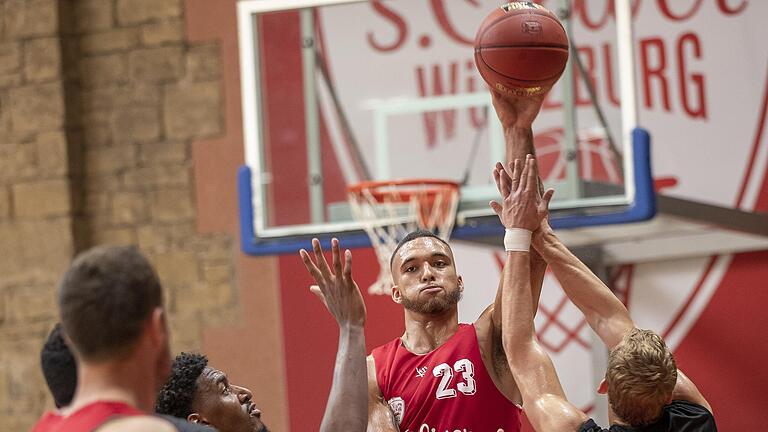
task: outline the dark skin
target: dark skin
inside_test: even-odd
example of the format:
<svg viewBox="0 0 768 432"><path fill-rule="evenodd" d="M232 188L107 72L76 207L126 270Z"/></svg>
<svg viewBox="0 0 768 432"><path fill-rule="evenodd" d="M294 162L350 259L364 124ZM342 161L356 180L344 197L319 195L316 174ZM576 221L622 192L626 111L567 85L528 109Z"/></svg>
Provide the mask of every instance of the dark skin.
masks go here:
<svg viewBox="0 0 768 432"><path fill-rule="evenodd" d="M193 413L187 417L190 422L203 424L212 426L221 432L269 432L261 420L261 413L255 406L252 400L252 392L246 388L230 384L225 373L207 366L197 380L197 388L192 405Z"/></svg>
<svg viewBox="0 0 768 432"><path fill-rule="evenodd" d="M344 251L343 258L338 240L334 238L332 242L332 265L326 259L318 239L312 240L314 260L306 250L301 250L300 255L308 271L318 285L313 285L310 289L323 303L339 325L339 341L332 385L323 419L320 428L320 432L343 431L363 431L367 424L365 343L364 328L366 317L366 310L361 293L352 276L352 253L348 250Z"/></svg>

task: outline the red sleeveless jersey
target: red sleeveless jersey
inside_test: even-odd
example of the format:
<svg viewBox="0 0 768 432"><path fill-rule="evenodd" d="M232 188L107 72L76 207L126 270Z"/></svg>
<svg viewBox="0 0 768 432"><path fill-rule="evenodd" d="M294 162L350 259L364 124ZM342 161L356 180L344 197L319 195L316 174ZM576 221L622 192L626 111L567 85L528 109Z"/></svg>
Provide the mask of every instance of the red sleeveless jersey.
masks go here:
<svg viewBox="0 0 768 432"><path fill-rule="evenodd" d="M50 412L43 415L33 428L31 432L91 432L113 417L146 415L145 413L123 402L105 401L99 401L87 405L66 416Z"/></svg>
<svg viewBox="0 0 768 432"><path fill-rule="evenodd" d="M521 409L505 397L496 387L486 369L482 359L474 325L460 324L457 332L440 347L424 355L416 355L406 349L399 338L373 350L372 354L375 362L377 382L384 398L394 413L402 432L496 432L500 428L507 432L519 432L521 427L520 419Z"/></svg>

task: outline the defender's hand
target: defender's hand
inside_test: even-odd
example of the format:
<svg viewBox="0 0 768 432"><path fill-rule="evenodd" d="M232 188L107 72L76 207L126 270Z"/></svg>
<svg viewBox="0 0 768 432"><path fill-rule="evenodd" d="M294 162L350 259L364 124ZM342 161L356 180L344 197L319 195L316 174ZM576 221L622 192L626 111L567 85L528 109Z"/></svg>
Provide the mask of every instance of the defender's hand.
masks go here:
<svg viewBox="0 0 768 432"><path fill-rule="evenodd" d="M532 238L532 245L538 249L544 246L545 236L555 233L548 221L545 217L541 222L538 230L534 231Z"/></svg>
<svg viewBox="0 0 768 432"><path fill-rule="evenodd" d="M329 266L324 256L319 240L315 238L312 241L315 258L315 263L310 257L307 251L303 249L300 250L300 255L307 269L318 284L310 287L311 292L318 296L341 327L348 325L363 326L366 319L366 309L361 292L352 278L351 272L352 268L352 256L349 250L345 250L345 261L343 269L340 254L339 242L336 238L332 239L332 252L333 272Z"/></svg>
<svg viewBox="0 0 768 432"><path fill-rule="evenodd" d="M530 128L538 114L549 89L540 94L527 96L503 95L495 90L491 90L492 102L498 117L502 125L505 130L512 127L525 128Z"/></svg>
<svg viewBox="0 0 768 432"><path fill-rule="evenodd" d="M541 221L547 217L549 201L554 193L554 189L549 189L541 196L538 190L536 161L531 155L527 155L524 164L517 159L506 167L499 163L495 166L493 173L496 184L502 198L502 205L492 200L489 205L499 217L503 225L507 228L521 228L533 231L539 228Z"/></svg>

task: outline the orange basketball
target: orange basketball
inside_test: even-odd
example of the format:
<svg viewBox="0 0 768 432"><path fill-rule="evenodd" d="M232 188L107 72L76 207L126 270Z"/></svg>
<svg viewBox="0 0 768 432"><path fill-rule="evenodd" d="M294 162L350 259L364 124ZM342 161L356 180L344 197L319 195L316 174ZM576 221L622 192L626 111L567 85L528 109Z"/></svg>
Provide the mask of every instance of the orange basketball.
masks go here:
<svg viewBox="0 0 768 432"><path fill-rule="evenodd" d="M556 82L564 70L569 54L569 45L566 31L556 16L544 7L531 2L511 2L493 11L481 24L475 40L475 63L483 79L494 89L502 93L518 95L530 95L544 92Z"/></svg>

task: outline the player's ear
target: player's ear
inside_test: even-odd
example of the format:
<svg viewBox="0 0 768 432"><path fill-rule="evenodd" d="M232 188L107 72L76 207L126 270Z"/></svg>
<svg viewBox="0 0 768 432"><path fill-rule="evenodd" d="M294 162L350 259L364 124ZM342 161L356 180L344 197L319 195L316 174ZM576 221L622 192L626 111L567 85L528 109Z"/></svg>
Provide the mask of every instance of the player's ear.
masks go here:
<svg viewBox="0 0 768 432"><path fill-rule="evenodd" d="M458 276L458 285L460 292L464 293L463 292L464 288L464 285L462 276Z"/></svg>
<svg viewBox="0 0 768 432"><path fill-rule="evenodd" d="M210 424L205 417L198 413L192 413L188 415L187 420L192 423L197 424L208 425Z"/></svg>
<svg viewBox="0 0 768 432"><path fill-rule="evenodd" d="M167 343L168 334L164 311L162 307L158 306L151 313L146 326L147 334L154 346L162 346Z"/></svg>
<svg viewBox="0 0 768 432"><path fill-rule="evenodd" d="M597 392L600 394L607 394L608 389L608 385L606 380L607 379L603 378L600 383L597 389Z"/></svg>
<svg viewBox="0 0 768 432"><path fill-rule="evenodd" d="M397 285L393 285L391 289L391 297L394 302L398 304L402 304L402 296L398 286Z"/></svg>

